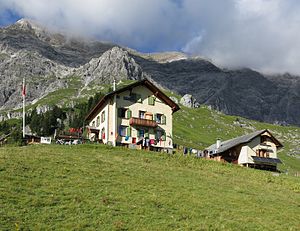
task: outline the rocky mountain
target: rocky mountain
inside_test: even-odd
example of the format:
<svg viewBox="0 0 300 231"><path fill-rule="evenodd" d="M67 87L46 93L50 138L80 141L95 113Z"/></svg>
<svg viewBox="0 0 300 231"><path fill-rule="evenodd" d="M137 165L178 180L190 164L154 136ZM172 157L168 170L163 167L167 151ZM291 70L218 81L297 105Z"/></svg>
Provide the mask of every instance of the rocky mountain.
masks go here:
<svg viewBox="0 0 300 231"><path fill-rule="evenodd" d="M75 77L79 82L76 86L80 92L83 87L93 84L111 83L113 78L117 80L124 79L142 79L142 70L127 51L113 44L76 38L69 38L61 34L50 32L33 22L26 20L20 20L15 25L0 29L0 74L1 78L0 89L0 109L6 109L17 108L21 106L21 98L20 91L22 83L22 78L25 77L28 89L27 98L27 102L34 102L50 93L60 89L70 88Z"/></svg>
<svg viewBox="0 0 300 231"><path fill-rule="evenodd" d="M21 106L21 96L20 91L23 77L26 78L28 91L27 102L32 104L40 102L42 98L63 89L72 90L72 95L65 96L75 100L80 97L86 97L91 89L97 90L103 84L111 84L114 78L118 81L128 79L136 80L146 77L150 78L161 86L182 95L192 94L200 104L210 105L214 108L227 114L237 115L261 121L300 125L300 77L288 75L274 76L265 75L249 69L231 70L221 69L210 62L201 58L189 57L182 53L174 52L143 54L128 48L123 48L114 44L69 36L48 30L34 22L22 19L13 25L0 29L0 109L4 111Z"/></svg>
<svg viewBox="0 0 300 231"><path fill-rule="evenodd" d="M267 76L250 69L230 70L221 69L206 60L200 59L190 59L182 60L166 63L159 63L142 59L136 57L137 63L139 63L145 72L152 76L154 80L167 88L179 93L180 95L191 94L195 97L200 104L210 105L214 108L226 114L237 115L256 120L282 124L291 124L300 125L300 76L292 76L287 74L282 76Z"/></svg>

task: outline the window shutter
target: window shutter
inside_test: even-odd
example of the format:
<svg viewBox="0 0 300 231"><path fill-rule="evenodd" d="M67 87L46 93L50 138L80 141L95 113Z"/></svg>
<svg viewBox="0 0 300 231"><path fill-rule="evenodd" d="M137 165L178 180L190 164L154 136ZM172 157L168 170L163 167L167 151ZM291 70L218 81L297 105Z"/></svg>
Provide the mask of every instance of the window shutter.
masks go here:
<svg viewBox="0 0 300 231"><path fill-rule="evenodd" d="M131 114L132 114L131 110L128 109L126 112L126 117L127 119L131 118Z"/></svg>
<svg viewBox="0 0 300 231"><path fill-rule="evenodd" d="M148 101L149 106L150 105L154 105L155 100L153 96L149 96Z"/></svg>
<svg viewBox="0 0 300 231"><path fill-rule="evenodd" d="M152 102L152 97L150 95L148 98L148 104L151 105L153 104L151 104Z"/></svg>
<svg viewBox="0 0 300 231"><path fill-rule="evenodd" d="M162 141L166 141L166 135L164 130L163 133L161 137L161 139Z"/></svg>
<svg viewBox="0 0 300 231"><path fill-rule="evenodd" d="M167 116L163 115L161 117L161 124L166 124L166 117Z"/></svg>
<svg viewBox="0 0 300 231"><path fill-rule="evenodd" d="M126 134L127 136L131 136L131 127L127 127L126 130Z"/></svg>

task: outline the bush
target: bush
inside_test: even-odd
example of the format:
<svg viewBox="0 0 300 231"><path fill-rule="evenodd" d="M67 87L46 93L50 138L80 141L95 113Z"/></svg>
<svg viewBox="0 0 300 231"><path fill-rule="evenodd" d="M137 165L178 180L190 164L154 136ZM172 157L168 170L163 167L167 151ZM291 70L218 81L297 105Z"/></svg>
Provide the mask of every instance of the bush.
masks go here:
<svg viewBox="0 0 300 231"><path fill-rule="evenodd" d="M24 141L22 136L22 132L20 128L13 128L13 132L12 130L11 134L8 139L8 144L14 144L20 146L25 145L25 141Z"/></svg>

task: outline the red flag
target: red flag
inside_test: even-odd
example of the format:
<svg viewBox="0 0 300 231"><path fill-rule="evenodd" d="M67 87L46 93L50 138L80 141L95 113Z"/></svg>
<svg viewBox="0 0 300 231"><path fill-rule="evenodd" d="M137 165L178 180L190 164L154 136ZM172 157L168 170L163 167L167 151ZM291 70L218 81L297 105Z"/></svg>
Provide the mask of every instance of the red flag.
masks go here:
<svg viewBox="0 0 300 231"><path fill-rule="evenodd" d="M22 93L23 98L25 95L26 97L26 89L25 82L23 79Z"/></svg>

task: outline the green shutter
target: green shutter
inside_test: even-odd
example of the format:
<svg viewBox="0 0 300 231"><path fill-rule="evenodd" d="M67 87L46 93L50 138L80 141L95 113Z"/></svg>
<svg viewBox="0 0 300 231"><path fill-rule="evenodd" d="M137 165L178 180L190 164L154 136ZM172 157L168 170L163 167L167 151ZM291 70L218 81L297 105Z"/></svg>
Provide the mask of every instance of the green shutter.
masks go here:
<svg viewBox="0 0 300 231"><path fill-rule="evenodd" d="M166 117L167 116L163 115L161 117L161 124L166 124Z"/></svg>
<svg viewBox="0 0 300 231"><path fill-rule="evenodd" d="M126 130L126 134L127 136L131 136L131 127L127 127Z"/></svg>
<svg viewBox="0 0 300 231"><path fill-rule="evenodd" d="M161 137L161 139L162 141L166 141L166 135L164 130L163 133Z"/></svg>
<svg viewBox="0 0 300 231"><path fill-rule="evenodd" d="M126 117L127 119L131 118L131 114L132 114L131 110L128 109L126 112Z"/></svg>
<svg viewBox="0 0 300 231"><path fill-rule="evenodd" d="M150 95L148 98L148 104L151 105L152 105L152 97Z"/></svg>
<svg viewBox="0 0 300 231"><path fill-rule="evenodd" d="M153 96L149 96L148 101L149 106L150 105L154 105L155 102L155 98Z"/></svg>

